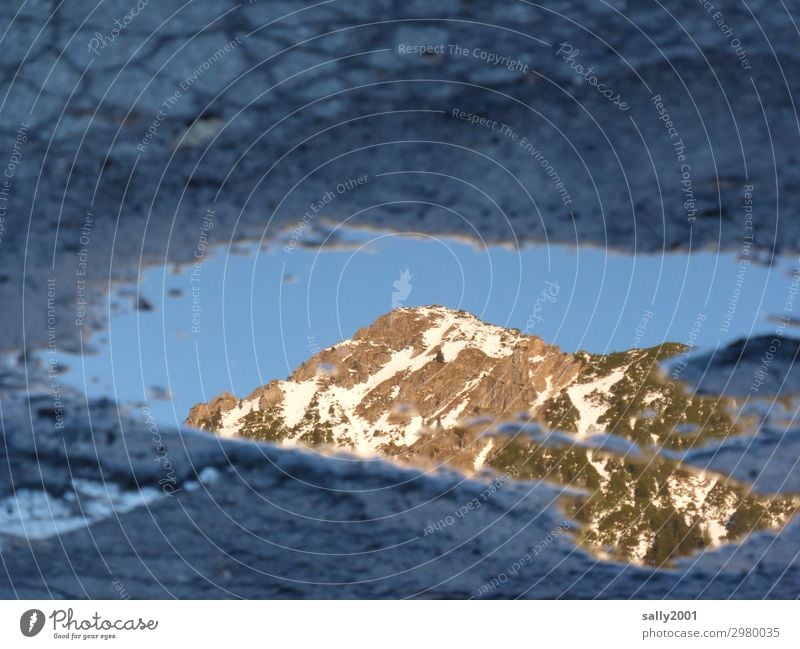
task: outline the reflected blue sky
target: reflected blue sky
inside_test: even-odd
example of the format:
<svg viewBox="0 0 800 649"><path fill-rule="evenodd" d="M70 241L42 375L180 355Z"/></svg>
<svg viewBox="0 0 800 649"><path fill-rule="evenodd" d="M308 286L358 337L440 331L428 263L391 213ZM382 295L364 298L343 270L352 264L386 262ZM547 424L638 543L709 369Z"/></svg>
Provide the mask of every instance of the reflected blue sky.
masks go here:
<svg viewBox="0 0 800 649"><path fill-rule="evenodd" d="M112 296L113 302L124 307L112 318L108 332L92 340L98 354L62 358L71 370L61 378L92 396L109 395L124 403L148 402L157 421L182 422L192 404L210 399L226 389L240 397L272 379L283 378L314 353L353 334L398 304L409 307L436 303L469 311L491 323L517 328L571 351L605 352L654 345L666 340L688 342L694 328L698 349L708 349L743 336L776 330L769 317L781 313L790 281L791 266L741 265L737 254L719 255L709 252L632 256L586 247L479 248L468 242L419 236L360 232L348 234L348 243L319 249L249 246L245 252L212 251L200 268L151 268L143 273L139 291L155 308L151 311L132 311L133 297ZM160 390L170 393L172 400L157 399ZM698 330L698 316L705 318Z"/></svg>

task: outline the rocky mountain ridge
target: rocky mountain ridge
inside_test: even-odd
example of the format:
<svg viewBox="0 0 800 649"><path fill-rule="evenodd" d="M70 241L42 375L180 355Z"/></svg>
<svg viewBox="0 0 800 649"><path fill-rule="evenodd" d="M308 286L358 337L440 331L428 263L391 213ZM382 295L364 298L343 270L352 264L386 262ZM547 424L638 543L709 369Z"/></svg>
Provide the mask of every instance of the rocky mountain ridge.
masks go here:
<svg viewBox="0 0 800 649"><path fill-rule="evenodd" d="M198 404L188 413L187 424L225 436L243 436L281 444L328 444L362 453L373 453L397 446L410 447L426 433L441 433L477 423L499 423L522 419L573 434L579 440L604 431L642 443L685 449L711 434L720 438L735 430L734 418L726 411L727 401L694 394L663 371L660 362L685 350L681 344L671 344L608 355L568 354L532 335L487 324L467 312L432 306L396 309L356 333L354 337L322 351L298 367L286 381L273 381L240 400L226 392L206 404Z"/></svg>

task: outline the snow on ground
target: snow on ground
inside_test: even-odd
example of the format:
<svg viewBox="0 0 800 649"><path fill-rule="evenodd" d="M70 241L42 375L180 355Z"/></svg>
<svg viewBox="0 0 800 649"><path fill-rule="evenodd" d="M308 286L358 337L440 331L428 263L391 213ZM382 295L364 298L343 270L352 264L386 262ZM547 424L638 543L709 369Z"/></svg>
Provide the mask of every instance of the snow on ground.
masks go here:
<svg viewBox="0 0 800 649"><path fill-rule="evenodd" d="M540 392L533 403L531 404L530 411L535 414L538 409L553 395L553 386L551 377L545 377L545 389Z"/></svg>
<svg viewBox="0 0 800 649"><path fill-rule="evenodd" d="M257 408L257 399L242 401L241 405L237 405L227 411L222 412L221 419L221 426L214 432L223 437L229 437L237 435L239 431L241 418L250 413L253 409Z"/></svg>
<svg viewBox="0 0 800 649"><path fill-rule="evenodd" d="M710 538L710 547L713 548L720 546L728 533L726 525L727 521L736 511L736 505L734 496L727 496L724 507L721 511L709 512L705 515L706 525L706 529Z"/></svg>
<svg viewBox="0 0 800 649"><path fill-rule="evenodd" d="M595 453L588 454L589 463L593 466L600 476L603 483L607 483L611 477L609 472L605 469L606 462L602 456L600 456L595 460Z"/></svg>
<svg viewBox="0 0 800 649"><path fill-rule="evenodd" d="M516 344L525 338L521 335L515 335L503 328L484 323L474 316L461 314L443 308L430 307L418 310L424 316L434 316L438 318L436 325L425 332L423 339L426 348L430 350L441 344L444 359L448 362L456 358L461 351L467 347L478 349L490 358L499 359L512 354Z"/></svg>
<svg viewBox="0 0 800 649"><path fill-rule="evenodd" d="M20 489L13 495L0 500L0 534L35 539L42 539L76 530L113 516L125 513L154 501L162 496L162 492L154 488L146 488L139 490L123 490L115 484L76 479L72 483L73 489L62 496L55 496L44 490Z"/></svg>
<svg viewBox="0 0 800 649"><path fill-rule="evenodd" d="M679 479L674 477L670 477L667 482L671 498L674 505L678 511L682 511L686 510L690 507L696 511L700 511L709 493L718 482L718 479L709 477L705 472L700 472L698 475Z"/></svg>
<svg viewBox="0 0 800 649"><path fill-rule="evenodd" d="M643 533L635 550L633 550L632 555L634 562L642 563L654 540L654 535L651 533Z"/></svg>
<svg viewBox="0 0 800 649"><path fill-rule="evenodd" d="M494 439L489 439L488 441L475 458L474 463L474 467L475 471L480 470L483 466L487 458L489 453L492 449L494 445Z"/></svg>
<svg viewBox="0 0 800 649"><path fill-rule="evenodd" d="M317 383L316 379L310 379L300 383L288 381L280 384L281 389L283 393L283 418L286 426L290 428L296 426L302 419L306 412L311 401L317 390Z"/></svg>
<svg viewBox="0 0 800 649"><path fill-rule="evenodd" d="M464 399L454 408L449 411L445 416L441 418L441 425L445 428L450 428L455 426L460 422L462 414L468 404L468 400Z"/></svg>

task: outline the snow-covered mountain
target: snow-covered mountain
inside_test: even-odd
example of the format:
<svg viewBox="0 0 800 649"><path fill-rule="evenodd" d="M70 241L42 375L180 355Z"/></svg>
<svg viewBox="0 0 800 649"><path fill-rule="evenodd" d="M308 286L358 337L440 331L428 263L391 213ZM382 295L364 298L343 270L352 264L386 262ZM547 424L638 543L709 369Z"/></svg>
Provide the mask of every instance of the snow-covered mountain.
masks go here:
<svg viewBox="0 0 800 649"><path fill-rule="evenodd" d="M674 344L604 356L585 353L568 354L534 336L488 324L465 312L435 306L394 310L351 338L319 353L295 370L287 381L273 381L241 399L227 393L192 409L186 423L225 436L244 436L277 443L329 444L363 453L373 453L387 446L411 446L427 432L446 431L478 421L502 422L521 418L574 434L578 440L605 431L637 441L682 448L707 435L725 436L733 429L733 419L725 413L717 398L695 397L680 384L670 380L658 363L684 350L683 346Z"/></svg>
<svg viewBox="0 0 800 649"><path fill-rule="evenodd" d="M240 400L228 394L192 409L187 423L227 436L242 435L278 442L325 442L371 454L386 444L411 445L426 428L452 428L464 419L481 415L507 416L518 411L539 411L552 393L576 377L580 365L557 349L544 344L540 339L483 323L470 314L437 307L410 309L396 309L346 341L323 351L298 368L287 381L274 381Z"/></svg>

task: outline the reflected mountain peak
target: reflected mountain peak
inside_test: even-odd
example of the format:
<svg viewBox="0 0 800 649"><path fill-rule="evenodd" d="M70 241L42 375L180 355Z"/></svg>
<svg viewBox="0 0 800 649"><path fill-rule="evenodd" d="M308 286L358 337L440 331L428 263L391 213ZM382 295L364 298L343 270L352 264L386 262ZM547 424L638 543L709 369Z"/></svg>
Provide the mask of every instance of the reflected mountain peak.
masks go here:
<svg viewBox="0 0 800 649"><path fill-rule="evenodd" d="M370 455L376 454L424 467L447 465L473 475L488 468L520 479L543 480L561 488L564 507L581 526L575 538L600 556L658 566L701 549L733 541L753 530L775 528L785 523L797 510L798 500L792 496L754 496L744 485L717 474L696 471L661 454L699 447L752 431L758 421L730 397L694 393L675 370L664 369L663 362L687 352L686 345L672 343L604 355L581 351L571 354L523 332L485 323L470 313L436 305L392 310L347 340L321 351L297 368L286 381L272 381L240 400L226 393L208 403L193 406L186 423L225 436L238 436L285 445L324 446Z"/></svg>

